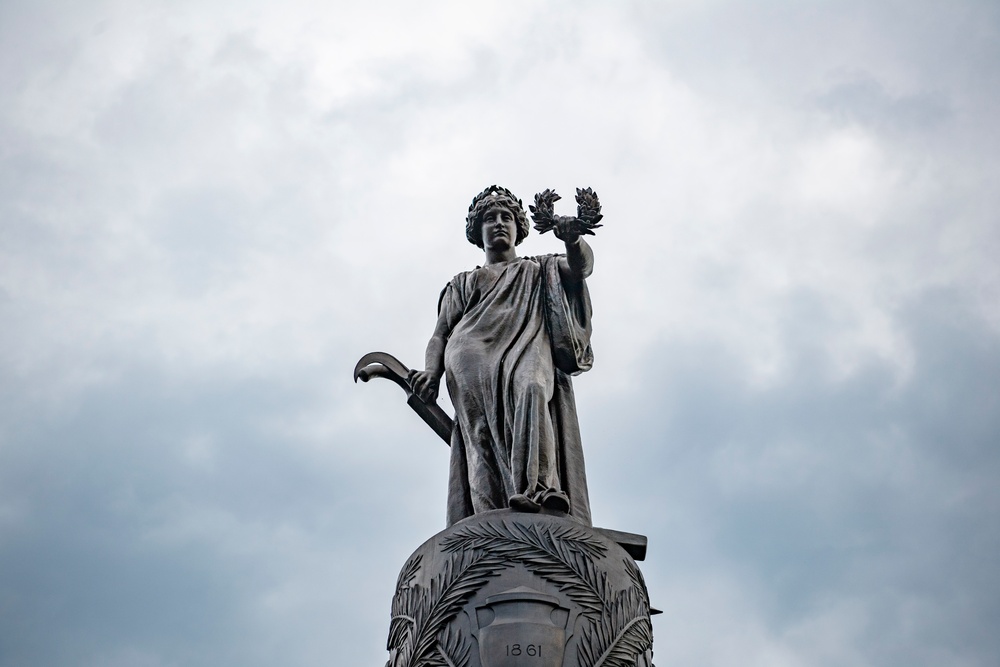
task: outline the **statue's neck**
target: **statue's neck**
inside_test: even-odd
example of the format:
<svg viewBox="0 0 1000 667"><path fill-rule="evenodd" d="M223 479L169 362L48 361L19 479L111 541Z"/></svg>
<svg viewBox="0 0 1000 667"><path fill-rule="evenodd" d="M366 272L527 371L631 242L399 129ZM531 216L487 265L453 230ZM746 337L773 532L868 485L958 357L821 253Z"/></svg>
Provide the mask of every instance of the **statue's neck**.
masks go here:
<svg viewBox="0 0 1000 667"><path fill-rule="evenodd" d="M485 264L488 265L509 262L517 259L516 250L512 247L501 251L500 250L488 249L485 250Z"/></svg>

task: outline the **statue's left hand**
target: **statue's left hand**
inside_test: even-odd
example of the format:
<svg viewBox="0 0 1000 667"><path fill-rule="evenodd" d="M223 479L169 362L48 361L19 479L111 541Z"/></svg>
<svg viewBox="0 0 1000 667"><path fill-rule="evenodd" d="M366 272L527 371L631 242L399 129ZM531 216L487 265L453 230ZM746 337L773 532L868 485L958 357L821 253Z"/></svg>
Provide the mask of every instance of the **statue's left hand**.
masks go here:
<svg viewBox="0 0 1000 667"><path fill-rule="evenodd" d="M536 230L543 233L551 230L559 238L569 245L574 244L582 235L594 235L594 230L602 226L599 222L603 219L600 202L596 193L590 188L583 189L577 188L576 200L578 205L576 217L555 215L553 208L554 203L562 198L550 188L535 195L535 204L529 207Z"/></svg>
<svg viewBox="0 0 1000 667"><path fill-rule="evenodd" d="M576 218L568 216L554 216L555 225L553 228L553 232L557 238L568 244L575 244L583 234L580 220Z"/></svg>

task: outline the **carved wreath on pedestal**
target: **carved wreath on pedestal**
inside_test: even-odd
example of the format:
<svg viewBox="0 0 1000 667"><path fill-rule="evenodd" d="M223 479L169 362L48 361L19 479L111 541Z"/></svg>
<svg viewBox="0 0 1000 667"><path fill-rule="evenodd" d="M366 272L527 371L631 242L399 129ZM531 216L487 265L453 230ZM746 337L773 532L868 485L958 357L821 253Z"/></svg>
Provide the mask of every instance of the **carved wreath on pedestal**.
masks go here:
<svg viewBox="0 0 1000 667"><path fill-rule="evenodd" d="M581 608L582 635L577 648L577 664L583 667L651 667L652 628L649 616L649 600L643 577L634 562L625 558L624 565L632 586L620 591L613 591L607 580L607 573L598 571L593 561L606 555L607 547L590 532L573 526L559 527L502 521L478 524L458 529L443 539L441 545L448 558L441 572L432 579L426 588L413 583L422 564L423 556L418 554L410 559L401 571L392 605L392 615L387 648L391 652L387 667L467 667L471 648L467 639L451 627L450 622L488 581L515 563L520 563L532 573L557 587Z"/></svg>

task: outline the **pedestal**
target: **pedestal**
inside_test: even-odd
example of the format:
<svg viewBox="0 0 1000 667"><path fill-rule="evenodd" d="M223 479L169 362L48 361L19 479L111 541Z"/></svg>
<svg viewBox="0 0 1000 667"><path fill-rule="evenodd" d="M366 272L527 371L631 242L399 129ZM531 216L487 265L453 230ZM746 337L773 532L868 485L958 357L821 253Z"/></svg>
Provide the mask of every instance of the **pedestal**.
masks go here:
<svg viewBox="0 0 1000 667"><path fill-rule="evenodd" d="M530 514L503 510L470 517L435 535L417 549L401 570L392 604L392 616L387 647L391 655L386 667L652 667L652 630L648 592L635 560L605 532L585 526L561 514Z"/></svg>

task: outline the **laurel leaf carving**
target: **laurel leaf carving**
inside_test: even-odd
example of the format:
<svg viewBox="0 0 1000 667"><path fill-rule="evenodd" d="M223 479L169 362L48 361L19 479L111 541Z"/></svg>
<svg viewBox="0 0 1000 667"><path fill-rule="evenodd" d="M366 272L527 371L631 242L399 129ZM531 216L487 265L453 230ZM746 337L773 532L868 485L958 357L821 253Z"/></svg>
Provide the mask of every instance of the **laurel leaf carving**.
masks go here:
<svg viewBox="0 0 1000 667"><path fill-rule="evenodd" d="M551 189L547 189L535 195L534 205L529 205L535 229L541 233L557 230L557 235L563 238L562 233L571 232L577 235L594 235L594 230L601 227L600 221L604 218L601 212L601 205L596 192L589 187L584 189L576 188L577 213L576 217L555 215L554 203L562 198Z"/></svg>
<svg viewBox="0 0 1000 667"><path fill-rule="evenodd" d="M554 212L554 202L560 200L560 196L550 189L547 189L542 192L535 195L534 204L529 206L534 224L536 230L542 233L549 231L555 227L555 222L553 218Z"/></svg>

